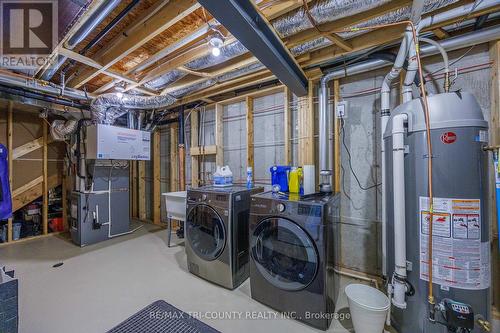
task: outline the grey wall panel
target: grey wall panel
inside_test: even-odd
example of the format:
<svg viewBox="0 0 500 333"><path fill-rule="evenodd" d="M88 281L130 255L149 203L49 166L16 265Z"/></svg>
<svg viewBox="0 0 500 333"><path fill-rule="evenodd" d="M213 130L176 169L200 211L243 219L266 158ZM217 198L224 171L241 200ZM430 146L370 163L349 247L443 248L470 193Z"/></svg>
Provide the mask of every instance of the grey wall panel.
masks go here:
<svg viewBox="0 0 500 333"><path fill-rule="evenodd" d="M223 117L223 130L224 136L223 140L224 158L224 164L229 166L233 173L233 182L246 182L246 161L247 157L246 148L246 104L242 102L237 103L224 106Z"/></svg>
<svg viewBox="0 0 500 333"><path fill-rule="evenodd" d="M256 184L271 185L269 168L273 165L280 165L284 164L284 116L283 93L278 93L254 99L254 157L254 176Z"/></svg>

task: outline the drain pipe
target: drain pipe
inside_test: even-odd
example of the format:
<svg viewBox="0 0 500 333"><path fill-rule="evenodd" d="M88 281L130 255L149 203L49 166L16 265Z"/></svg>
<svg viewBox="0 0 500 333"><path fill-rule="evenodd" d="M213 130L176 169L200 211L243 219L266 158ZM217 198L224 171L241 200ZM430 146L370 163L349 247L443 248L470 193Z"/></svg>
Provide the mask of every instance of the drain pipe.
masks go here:
<svg viewBox="0 0 500 333"><path fill-rule="evenodd" d="M320 175L320 192L325 193L332 193L332 165L333 165L331 152L332 148L331 140L330 139L332 131L331 118L331 112L328 104L329 98L328 83L336 76L334 71L323 76L320 81L319 102L319 153Z"/></svg>
<svg viewBox="0 0 500 333"><path fill-rule="evenodd" d="M407 114L399 114L393 117L392 124L393 165L393 210L394 218L395 270L391 281L393 294L392 297L392 302L397 308L406 309L406 280L407 276L406 267L406 225L405 216L406 212L405 207L405 179L404 156L405 152L404 137L405 132L404 125L408 118Z"/></svg>
<svg viewBox="0 0 500 333"><path fill-rule="evenodd" d="M185 173L185 144L184 140L185 136L184 129L184 106L181 106L181 109L179 113L178 120L178 129L179 127L178 136L178 146L179 168L179 190L184 192L186 188Z"/></svg>
<svg viewBox="0 0 500 333"><path fill-rule="evenodd" d="M418 69L417 57L416 50L417 46L414 40L413 35L409 41L408 60L408 65L406 74L403 85L402 92L402 102L405 103L411 101L413 98L413 88L412 88ZM418 33L417 36L418 39Z"/></svg>
<svg viewBox="0 0 500 333"><path fill-rule="evenodd" d="M406 33L400 45L400 48L391 71L386 75L382 84L381 93L381 143L381 167L382 181L381 179L382 187L382 267L383 277L387 276L387 252L386 235L387 231L386 193L386 180L385 171L386 167L385 162L385 148L383 142L383 137L387 123L390 117L391 110L390 101L391 85L394 80L399 77L399 76L404 64L408 50L407 45L409 37Z"/></svg>
<svg viewBox="0 0 500 333"><path fill-rule="evenodd" d="M76 45L85 39L90 33L94 31L97 26L121 3L121 0L107 0L102 3L94 12L88 19L65 43L65 47L70 50L74 49ZM46 71L42 75L42 79L46 80L50 80L59 69L63 65L67 58L67 57L59 55L57 59L56 63L48 67Z"/></svg>

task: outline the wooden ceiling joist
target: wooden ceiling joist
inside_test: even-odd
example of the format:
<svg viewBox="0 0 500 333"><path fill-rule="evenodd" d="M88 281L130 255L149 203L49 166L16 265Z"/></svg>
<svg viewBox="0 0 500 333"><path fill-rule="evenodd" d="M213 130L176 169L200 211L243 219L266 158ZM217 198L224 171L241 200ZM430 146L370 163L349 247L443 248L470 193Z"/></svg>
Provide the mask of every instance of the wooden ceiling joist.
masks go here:
<svg viewBox="0 0 500 333"><path fill-rule="evenodd" d="M409 5L413 2L410 0L394 0L385 4L367 11L362 12L330 22L318 25L317 28L326 34L336 30L347 28L372 19L399 9ZM310 28L288 37L284 40L286 45L290 48L314 39L318 37L318 32L316 28Z"/></svg>
<svg viewBox="0 0 500 333"><path fill-rule="evenodd" d="M124 74L128 75L136 73L142 71L156 63L160 63L162 59L167 57L182 48L203 37L207 35L210 30L209 24L205 24L191 33L187 36L183 38L172 44L165 47L130 69ZM104 85L96 90L95 93L101 93L105 92L110 89L119 82L119 80L115 80L111 82Z"/></svg>
<svg viewBox="0 0 500 333"><path fill-rule="evenodd" d="M200 6L195 0L184 0L182 1L171 1L153 15L138 28L131 32L132 33L116 44L113 45L100 56L96 57L94 60L103 65L103 68L98 70L94 69L88 69L84 70L72 79L68 85L77 89L128 55L135 50L190 14Z"/></svg>
<svg viewBox="0 0 500 333"><path fill-rule="evenodd" d="M155 95L159 93L143 87L147 83L175 69L189 74L186 78L171 84L160 93L164 94L196 84L254 63L258 60L247 52L232 60L216 66L215 70L210 69L197 71L186 67L185 64L209 53L210 48L204 40L209 35L215 22L210 16L205 24L193 26L188 34L157 51L127 70L122 72L110 68L152 39L190 15L201 16L193 11L200 7L195 0L165 0L153 8L150 13L144 13L140 16L142 23L131 25L104 47L93 55L91 59L68 50L63 50L62 54L92 68L83 67L69 81L68 86L80 87L102 73L110 78L94 92L101 93L108 91L120 82L125 82L127 91L133 89L149 95ZM321 24L283 39L288 49L324 35L333 45L311 51L295 57L301 67L314 66L347 54L387 43L392 43L401 38L404 26L396 26L375 30L346 40L334 33L381 16L412 4L412 0L393 0L378 7L330 22ZM263 69L223 82L219 83L190 95L181 100L205 99L227 89L243 86L248 78L248 84L256 83L251 78L257 78L263 82L272 78L272 74L267 69ZM272 20L302 6L304 1L291 0L275 1L255 1L267 20ZM469 15L447 22L429 28L440 38L446 38L442 27L462 19L466 16L470 18L500 9L495 8ZM445 8L447 10L472 0L461 0ZM317 70L308 70L305 75L316 78L319 74ZM224 43L234 42L235 38L229 35Z"/></svg>

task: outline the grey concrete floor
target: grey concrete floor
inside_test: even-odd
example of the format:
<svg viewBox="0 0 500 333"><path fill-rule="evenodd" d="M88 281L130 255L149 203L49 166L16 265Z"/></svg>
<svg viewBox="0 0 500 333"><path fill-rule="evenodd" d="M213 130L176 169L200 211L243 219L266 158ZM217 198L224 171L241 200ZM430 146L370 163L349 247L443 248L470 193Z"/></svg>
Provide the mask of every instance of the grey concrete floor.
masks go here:
<svg viewBox="0 0 500 333"><path fill-rule="evenodd" d="M20 333L105 332L152 302L162 299L182 310L208 316L199 319L222 332L320 332L291 319L211 319L213 312L234 311L258 317L275 311L251 299L249 279L236 290L229 291L190 274L187 269L183 244L169 248L166 245L166 231L147 224L133 234L117 238L95 245L79 248L63 237L55 236L0 247L0 264L16 270L20 288L19 306L20 310ZM329 332L349 332L343 326L352 327L350 320L343 320L343 325L337 321L332 323ZM342 294L336 306L343 312L347 310L347 301ZM51 266L60 262L65 263L56 269ZM342 279L341 284L346 284L348 280ZM173 244L178 240L173 236Z"/></svg>

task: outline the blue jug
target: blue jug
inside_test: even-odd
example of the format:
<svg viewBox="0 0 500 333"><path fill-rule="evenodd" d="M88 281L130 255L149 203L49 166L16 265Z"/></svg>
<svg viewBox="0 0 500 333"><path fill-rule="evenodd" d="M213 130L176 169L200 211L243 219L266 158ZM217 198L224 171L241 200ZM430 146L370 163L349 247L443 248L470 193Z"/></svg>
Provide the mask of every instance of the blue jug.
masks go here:
<svg viewBox="0 0 500 333"><path fill-rule="evenodd" d="M289 192L288 181L288 174L292 167L288 166L273 166L270 168L271 176L271 182L273 187L273 191L285 192Z"/></svg>

